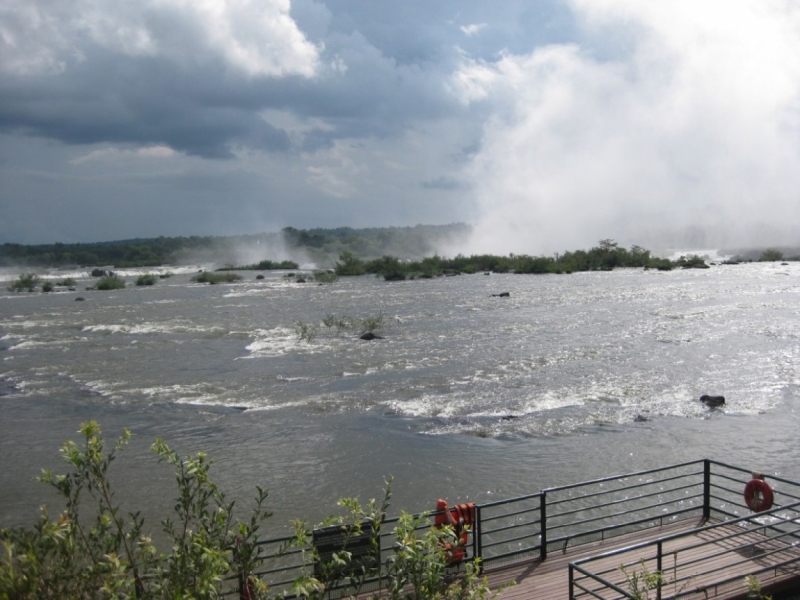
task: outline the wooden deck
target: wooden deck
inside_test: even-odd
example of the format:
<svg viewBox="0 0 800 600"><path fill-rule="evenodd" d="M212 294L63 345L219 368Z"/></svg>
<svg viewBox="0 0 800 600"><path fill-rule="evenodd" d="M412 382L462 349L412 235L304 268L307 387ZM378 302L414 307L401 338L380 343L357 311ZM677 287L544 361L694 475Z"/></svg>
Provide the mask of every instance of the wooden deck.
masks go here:
<svg viewBox="0 0 800 600"><path fill-rule="evenodd" d="M742 533L742 528L732 525L682 537L664 544L663 570L666 583L662 589L662 598L666 600L680 594L681 598L712 598L730 600L746 597L747 590L745 576L771 566L776 568L758 577L765 591L791 588L793 583L800 587L800 548L781 541L769 540L755 529L733 539L727 537L734 533ZM500 600L540 599L545 600L569 600L568 564L577 560L697 528L702 524L695 519L638 532L549 554L545 561L524 562L505 567L485 569L493 589L515 580L515 585L504 590L499 596ZM591 562L586 568L593 573L602 573L605 579L625 590L630 590L619 565L637 563L641 558L648 559L654 555L653 547ZM620 594L607 588L599 590L596 584L592 586L596 598L607 600L620 598ZM647 570L656 571L654 560L646 560ZM799 559L797 563L781 568L780 564L793 559ZM734 578L733 582L722 586L716 585L720 580ZM701 542L712 542L702 548L694 549L689 548ZM675 585L669 584L679 578L686 583ZM640 570L634 567L629 572Z"/></svg>

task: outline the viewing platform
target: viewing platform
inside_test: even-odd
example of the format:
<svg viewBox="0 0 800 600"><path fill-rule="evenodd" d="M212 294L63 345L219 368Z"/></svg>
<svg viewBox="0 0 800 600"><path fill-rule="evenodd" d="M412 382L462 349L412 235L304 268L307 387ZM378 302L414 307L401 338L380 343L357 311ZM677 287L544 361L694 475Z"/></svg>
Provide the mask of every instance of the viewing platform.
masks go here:
<svg viewBox="0 0 800 600"><path fill-rule="evenodd" d="M800 484L773 475L765 478L775 499L767 509L769 490L755 498L761 512L750 512L742 492L764 487L764 482L753 486L751 471L708 459L547 489L524 496L474 506L474 521L466 531L466 557L451 569L455 574L477 558L493 589L512 582L516 583L501 592L501 600L541 599L546 600L635 599L635 580L641 586L648 575L652 584L648 599L736 599L748 597L748 575L757 579L763 593L800 589ZM370 531L349 539L346 551L367 556L374 567L358 591L359 595L380 594L386 561L394 553L394 529L398 518L384 518L377 534ZM301 562L311 553L285 550L288 538L261 541L265 567L253 573L269 582L272 589L287 589L299 574L315 567ZM328 592L333 597L353 594L353 588L344 585ZM442 511L431 511L419 527L421 534ZM315 531L314 538L318 543L331 528ZM327 538L325 552L330 553L334 538ZM244 598L248 595L239 588L231 592ZM381 543L367 544L376 534Z"/></svg>

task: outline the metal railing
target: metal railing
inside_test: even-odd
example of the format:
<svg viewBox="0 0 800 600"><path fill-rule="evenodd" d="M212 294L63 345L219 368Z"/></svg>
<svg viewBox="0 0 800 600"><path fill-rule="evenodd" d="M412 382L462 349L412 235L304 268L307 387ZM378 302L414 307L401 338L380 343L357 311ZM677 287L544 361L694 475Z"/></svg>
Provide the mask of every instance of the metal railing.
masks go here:
<svg viewBox="0 0 800 600"><path fill-rule="evenodd" d="M637 578L642 590L647 584L658 600L678 598L712 598L723 592L742 590L743 570L765 584L786 573L791 566L797 575L800 562L800 522L800 502L790 505L674 534L576 561L569 565L570 599L577 600L584 598L605 598L604 591L611 591L623 598L635 599L633 577ZM677 544L682 540L687 540L687 544ZM600 566L591 571L592 564Z"/></svg>
<svg viewBox="0 0 800 600"><path fill-rule="evenodd" d="M741 500L742 485L749 479L750 471L706 459L557 487L548 488L536 493L476 506L476 519L469 534L467 562L479 558L484 569L521 561L546 560L548 553L628 533L693 518L730 520L743 516L747 511ZM266 580L273 590L288 589L297 577L314 571L310 553L296 548L287 549L291 536L258 542L263 551L262 567L253 574ZM385 518L380 529L380 548L377 564L381 565L367 581L363 591L379 588L387 560L394 554L394 531L399 518ZM775 487L776 497L787 503L800 500L800 484L770 476L770 482ZM424 519L418 529L425 530L432 526L429 519Z"/></svg>
<svg viewBox="0 0 800 600"><path fill-rule="evenodd" d="M707 525L669 535L576 561L569 565L569 596L571 600L614 597L636 598L633 587L649 585L658 600L678 598L712 598L722 593L745 591L743 580L746 575L752 575L766 586L793 570L795 576L800 574L800 484L775 476L769 477L775 501L772 509L751 515L742 498L743 488L752 475L749 471L723 463L706 460L704 466L704 515Z"/></svg>

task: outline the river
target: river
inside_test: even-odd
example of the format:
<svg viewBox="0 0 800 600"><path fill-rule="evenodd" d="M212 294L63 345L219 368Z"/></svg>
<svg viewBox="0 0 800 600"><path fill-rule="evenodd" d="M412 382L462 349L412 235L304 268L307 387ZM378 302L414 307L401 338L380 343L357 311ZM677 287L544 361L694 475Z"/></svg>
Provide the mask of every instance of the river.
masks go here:
<svg viewBox="0 0 800 600"><path fill-rule="evenodd" d="M97 420L110 440L128 426L134 439L112 469L112 478L126 509L142 509L153 528L173 503L173 475L148 449L157 436L183 454L204 450L215 460L211 475L228 496L246 506L257 484L268 489L273 531L282 532L292 517L319 520L336 511L337 498L380 496L384 476L394 476L392 513L432 508L439 496L454 502L500 499L552 486L706 457L800 480L797 401L800 397L800 263L757 263L665 272L632 270L537 276L483 274L389 283L370 276L340 279L332 284L296 283L282 273L242 272L244 282L216 286L190 283L192 269L178 270L152 287L133 286L137 270L121 271L129 287L109 292L85 291L94 281L84 272L53 272L48 278L77 277L77 292L15 294L4 289L18 272L4 271L0 303L0 524L32 524L41 503L58 510L58 498L34 478L42 467L64 471L58 449L87 419ZM321 324L329 316L354 320L382 318L381 340L365 341ZM697 400L701 394L723 394L728 402L720 409L709 409ZM298 321L318 330L310 342L298 338Z"/></svg>

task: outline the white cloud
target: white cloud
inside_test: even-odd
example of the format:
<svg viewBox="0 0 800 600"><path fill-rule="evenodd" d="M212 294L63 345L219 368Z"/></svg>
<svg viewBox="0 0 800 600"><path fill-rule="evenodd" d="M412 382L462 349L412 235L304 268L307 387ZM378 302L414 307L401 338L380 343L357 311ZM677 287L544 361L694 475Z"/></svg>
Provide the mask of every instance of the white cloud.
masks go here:
<svg viewBox="0 0 800 600"><path fill-rule="evenodd" d="M467 170L481 211L478 243L487 251L542 252L587 247L608 236L629 243L648 243L657 231L704 228L708 244L780 243L776 236L795 234L800 221L800 36L800 5L781 2L733 1L721 6L712 0L639 2L634 0L575 0L572 6L599 54L584 46L549 46L525 55L505 55L493 63L478 63L465 58L450 87L464 103L487 103L493 115L485 123L481 148ZM771 240L756 240L747 232L770 232Z"/></svg>
<svg viewBox="0 0 800 600"><path fill-rule="evenodd" d="M7 73L61 72L72 60L78 60L95 45L112 52L130 56L158 56L185 66L207 65L219 61L228 69L252 77L260 76L277 77L289 75L314 76L319 66L319 49L305 37L291 17L289 0L120 0L112 2L101 0L77 0L70 2L0 0L0 64Z"/></svg>
<svg viewBox="0 0 800 600"><path fill-rule="evenodd" d="M477 24L472 24L460 27L461 31L468 36L472 36L484 29L488 25L485 23L479 23Z"/></svg>
<svg viewBox="0 0 800 600"><path fill-rule="evenodd" d="M100 161L105 162L116 161L128 161L132 159L143 159L160 160L172 158L180 154L168 146L158 145L160 146L150 146L133 149L123 149L115 147L110 147L94 150L84 155L75 158L69 161L71 164L78 165Z"/></svg>

